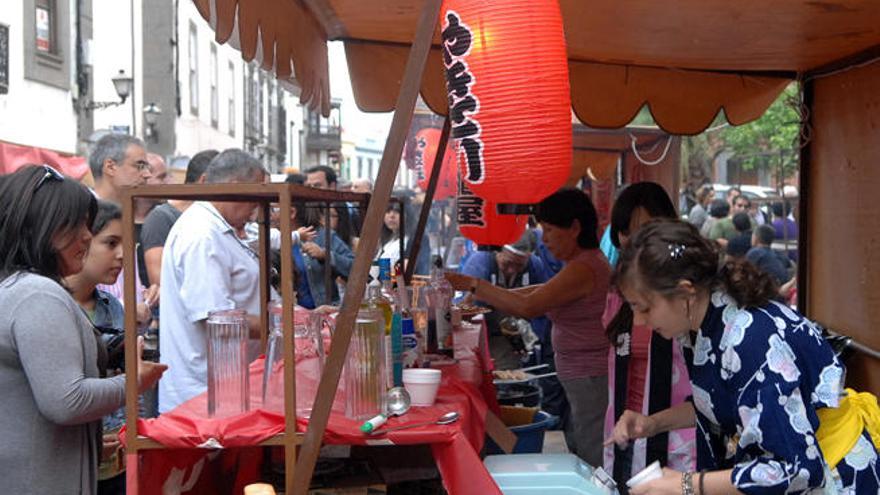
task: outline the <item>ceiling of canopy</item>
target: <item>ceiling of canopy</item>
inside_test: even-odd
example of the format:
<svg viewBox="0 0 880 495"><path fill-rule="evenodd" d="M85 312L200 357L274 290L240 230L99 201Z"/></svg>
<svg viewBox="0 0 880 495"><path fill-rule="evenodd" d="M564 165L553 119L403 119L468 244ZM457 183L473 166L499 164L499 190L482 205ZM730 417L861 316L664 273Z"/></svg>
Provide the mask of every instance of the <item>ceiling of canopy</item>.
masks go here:
<svg viewBox="0 0 880 495"><path fill-rule="evenodd" d="M880 47L880 2L871 0L611 0L560 0L566 35L573 111L584 124L601 129L625 126L642 106L648 105L658 125L671 134L697 134L710 125L721 109L732 124L743 124L760 116L789 82L806 73L846 60L850 57ZM302 102L329 112L329 84L326 40L344 41L356 103L364 111L389 111L393 110L423 0L193 0L202 15L214 26L219 42L228 42L241 50L245 60L255 59L284 82L300 87ZM422 99L435 113L446 113L446 96L437 33L421 85Z"/></svg>

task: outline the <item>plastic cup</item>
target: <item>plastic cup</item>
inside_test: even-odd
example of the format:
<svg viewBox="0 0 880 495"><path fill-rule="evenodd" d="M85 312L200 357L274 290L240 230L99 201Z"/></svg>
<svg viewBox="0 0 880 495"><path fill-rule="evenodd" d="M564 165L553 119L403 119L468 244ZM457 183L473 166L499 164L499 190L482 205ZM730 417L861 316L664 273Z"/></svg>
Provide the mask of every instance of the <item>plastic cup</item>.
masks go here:
<svg viewBox="0 0 880 495"><path fill-rule="evenodd" d="M653 462L653 463L638 473L627 481L626 484L630 489L642 483L662 477L662 469L658 460Z"/></svg>
<svg viewBox="0 0 880 495"><path fill-rule="evenodd" d="M441 379L442 374L440 370L424 368L403 369L403 384L410 396L412 406L432 406L435 402Z"/></svg>

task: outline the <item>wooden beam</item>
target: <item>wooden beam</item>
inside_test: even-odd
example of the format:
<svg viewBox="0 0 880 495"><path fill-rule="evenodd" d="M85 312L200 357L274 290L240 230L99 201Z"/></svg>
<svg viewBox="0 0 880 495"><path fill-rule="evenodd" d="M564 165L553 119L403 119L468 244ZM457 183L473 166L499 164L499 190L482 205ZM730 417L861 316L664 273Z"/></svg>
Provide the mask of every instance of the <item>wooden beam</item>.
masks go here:
<svg viewBox="0 0 880 495"><path fill-rule="evenodd" d="M485 422L486 434L507 454L512 453L518 438L503 422L500 418L491 411L487 411Z"/></svg>
<svg viewBox="0 0 880 495"><path fill-rule="evenodd" d="M282 331L283 358L285 430L284 434L285 472L285 493L292 493L293 486L299 474L296 470L296 392L295 369L294 322L293 312L295 303L292 280L294 269L292 255L292 241L291 237L292 225L290 214L292 203L290 190L279 197L279 225L281 233L281 265ZM272 363L265 363L268 367Z"/></svg>
<svg viewBox="0 0 880 495"><path fill-rule="evenodd" d="M375 253L383 219L390 197L418 94L434 31L440 12L441 0L426 0L424 4L407 64L388 137L386 143L372 199L368 207L362 234L334 335L330 353L319 385L316 399L296 469L297 473L292 494L297 495L306 495L317 459L353 331L357 312L364 293L369 268Z"/></svg>
<svg viewBox="0 0 880 495"><path fill-rule="evenodd" d="M129 194L124 194L122 198L122 219L123 269L124 278L123 295L124 306L131 309L124 312L124 355L126 369L125 388L126 442L128 446L127 453L136 459L138 454L137 441L138 400L137 365L137 331L138 325L134 309L137 305L136 301L135 272L136 243L134 214L135 208L135 199ZM137 493L137 486L131 489L131 493Z"/></svg>
<svg viewBox="0 0 880 495"><path fill-rule="evenodd" d="M325 243L324 250L325 256L323 261L324 269L324 276L325 296L328 304L332 304L332 290L334 282L332 276L333 268L331 264L332 250L332 244L331 213L331 209L334 208L332 203L324 204L324 239Z"/></svg>
<svg viewBox="0 0 880 495"><path fill-rule="evenodd" d="M829 76L836 73L869 64L880 60L880 45L876 45L856 53L809 70L804 73L803 78L806 81Z"/></svg>
<svg viewBox="0 0 880 495"><path fill-rule="evenodd" d="M450 119L447 114L445 118L432 168L431 174L414 236L411 241L411 250L406 265L404 278L407 284L409 284L413 275L421 244L424 232L430 212L431 207L442 167L451 127Z"/></svg>
<svg viewBox="0 0 880 495"><path fill-rule="evenodd" d="M803 93L804 105L807 111L807 121L801 125L807 126L806 132L800 132L799 180L798 219L798 233L797 294L797 308L799 312L810 317L809 296L810 281L809 272L810 216L811 177L812 159L812 148L813 120L815 81L811 79L803 82Z"/></svg>
<svg viewBox="0 0 880 495"><path fill-rule="evenodd" d="M348 33L347 32L344 25L334 9L328 0L304 0L305 4L314 16L324 30L328 40L334 40L346 37Z"/></svg>
<svg viewBox="0 0 880 495"><path fill-rule="evenodd" d="M260 216L258 221L259 229L259 246L258 246L260 277L260 311L261 333L260 340L262 352L266 353L269 324L268 302L271 294L271 286L270 277L271 269L270 265L271 261L270 248L270 228L269 224L270 218L270 205L266 203L259 206Z"/></svg>
<svg viewBox="0 0 880 495"><path fill-rule="evenodd" d="M327 202L360 202L367 201L371 195L363 193L340 192L284 183L217 183L215 184L173 184L149 185L132 187L128 191L132 197L147 198L176 199L207 201L238 201L261 202L275 202L283 194L290 194L299 201L320 203Z"/></svg>

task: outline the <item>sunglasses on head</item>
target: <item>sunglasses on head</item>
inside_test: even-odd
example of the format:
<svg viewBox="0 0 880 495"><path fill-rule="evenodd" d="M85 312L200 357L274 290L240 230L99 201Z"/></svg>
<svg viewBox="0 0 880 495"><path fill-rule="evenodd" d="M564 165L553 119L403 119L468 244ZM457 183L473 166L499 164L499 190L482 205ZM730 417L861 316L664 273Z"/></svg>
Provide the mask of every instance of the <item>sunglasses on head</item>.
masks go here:
<svg viewBox="0 0 880 495"><path fill-rule="evenodd" d="M47 180L51 180L64 181L64 176L59 172L53 168L45 164L41 166L46 171L42 177L35 187L34 191L38 190Z"/></svg>

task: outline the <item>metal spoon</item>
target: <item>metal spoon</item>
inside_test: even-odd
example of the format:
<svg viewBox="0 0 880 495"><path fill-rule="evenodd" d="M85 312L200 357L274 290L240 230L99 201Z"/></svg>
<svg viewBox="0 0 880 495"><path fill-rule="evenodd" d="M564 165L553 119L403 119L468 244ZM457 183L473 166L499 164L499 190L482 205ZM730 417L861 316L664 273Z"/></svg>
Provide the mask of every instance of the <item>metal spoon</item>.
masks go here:
<svg viewBox="0 0 880 495"><path fill-rule="evenodd" d="M458 412L454 411L450 411L441 416L437 420L432 421L410 424L397 426L380 430L375 430L368 434L372 436L380 435L389 432L437 424L438 425L447 425L456 422L460 416Z"/></svg>

